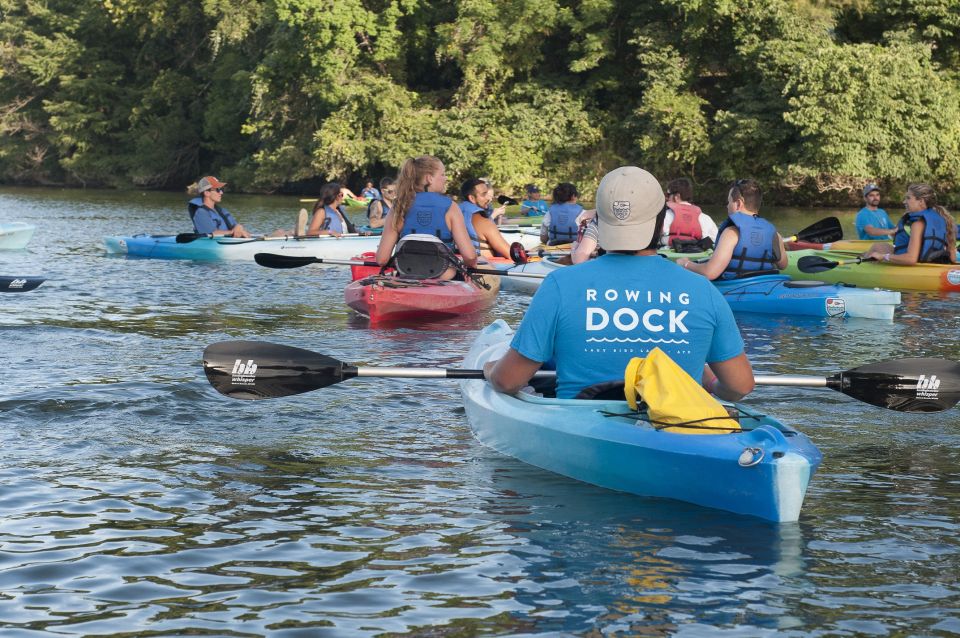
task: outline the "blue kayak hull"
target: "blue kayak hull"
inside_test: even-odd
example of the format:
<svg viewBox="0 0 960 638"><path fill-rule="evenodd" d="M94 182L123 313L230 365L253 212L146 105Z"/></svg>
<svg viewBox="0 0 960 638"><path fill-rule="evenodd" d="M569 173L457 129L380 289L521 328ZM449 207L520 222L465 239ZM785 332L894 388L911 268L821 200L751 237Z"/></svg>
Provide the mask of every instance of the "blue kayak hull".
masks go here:
<svg viewBox="0 0 960 638"><path fill-rule="evenodd" d="M769 417L739 406L743 433L694 435L658 431L634 416L610 417L603 413L629 414L626 401L598 401L550 399L522 393L512 396L495 392L484 380L461 381L461 390L469 423L477 440L495 450L540 468L598 486L644 496L668 498L777 522L797 521L809 482L821 461L821 453L809 438ZM503 354L513 333L500 319L482 331L464 361L464 367L474 369Z"/></svg>

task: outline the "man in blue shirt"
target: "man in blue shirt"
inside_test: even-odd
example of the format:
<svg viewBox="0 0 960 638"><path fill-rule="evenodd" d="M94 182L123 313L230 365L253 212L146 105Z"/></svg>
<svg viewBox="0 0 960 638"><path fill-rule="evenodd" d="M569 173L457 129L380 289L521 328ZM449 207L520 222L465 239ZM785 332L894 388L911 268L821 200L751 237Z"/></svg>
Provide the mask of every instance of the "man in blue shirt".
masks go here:
<svg viewBox="0 0 960 638"><path fill-rule="evenodd" d="M505 356L484 366L486 378L499 392L514 393L522 389L544 362L554 360L557 370L557 397L570 399L589 386L623 378L626 365L632 357L644 357L657 346L707 389L723 399L738 400L754 388L752 369L744 351L743 342L729 306L712 282L656 255L667 207L661 186L650 173L637 167L621 167L607 174L600 183L596 196L599 245L608 252L599 258L552 272L543 282L532 301Z"/></svg>
<svg viewBox="0 0 960 638"><path fill-rule="evenodd" d="M870 183L863 188L863 198L866 205L857 213L855 224L859 239L866 240L886 240L893 236L897 230L884 209L879 208L880 198L880 189L876 184Z"/></svg>
<svg viewBox="0 0 960 638"><path fill-rule="evenodd" d="M542 216L548 211L548 204L541 199L542 196L539 188L533 184L528 184L525 188L526 194L526 198L521 202L520 213L526 216Z"/></svg>

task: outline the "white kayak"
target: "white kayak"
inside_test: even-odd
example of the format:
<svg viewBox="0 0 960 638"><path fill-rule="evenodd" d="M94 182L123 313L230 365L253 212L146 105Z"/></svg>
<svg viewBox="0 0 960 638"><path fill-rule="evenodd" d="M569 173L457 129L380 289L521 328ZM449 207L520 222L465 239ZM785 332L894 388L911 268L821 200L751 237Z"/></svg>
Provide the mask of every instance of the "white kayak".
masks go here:
<svg viewBox="0 0 960 638"><path fill-rule="evenodd" d="M23 222L4 222L0 224L0 249L7 250L17 250L24 249L32 237L36 229L36 226Z"/></svg>

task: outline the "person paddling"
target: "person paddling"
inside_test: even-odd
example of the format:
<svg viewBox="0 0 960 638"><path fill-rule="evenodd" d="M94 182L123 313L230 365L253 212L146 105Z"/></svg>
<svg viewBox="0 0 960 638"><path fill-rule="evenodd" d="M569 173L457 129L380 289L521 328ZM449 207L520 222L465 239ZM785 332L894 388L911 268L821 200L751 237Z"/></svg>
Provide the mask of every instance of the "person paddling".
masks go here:
<svg viewBox="0 0 960 638"><path fill-rule="evenodd" d="M579 229L577 219L584 208L577 203L579 194L575 186L571 183L560 183L553 191L553 202L542 220L540 234L541 242L548 245L556 245L570 243L577 239Z"/></svg>
<svg viewBox="0 0 960 638"><path fill-rule="evenodd" d="M373 200L368 204L367 211L368 226L373 229L382 228L386 218L392 208L396 190L395 180L389 177L385 177L380 180L379 198Z"/></svg>
<svg viewBox="0 0 960 638"><path fill-rule="evenodd" d="M504 357L484 365L484 376L497 391L512 394L523 388L544 362L556 361L558 398L572 398L597 384L623 380L626 365L632 357L644 357L657 346L714 395L736 401L754 389L754 378L734 316L723 296L711 283L656 255L666 211L665 198L658 181L648 172L636 166L625 166L608 173L600 183L596 195L599 244L607 253L594 260L550 272L536 292Z"/></svg>
<svg viewBox="0 0 960 638"><path fill-rule="evenodd" d="M510 258L510 245L502 236L492 218L493 213L491 206L493 195L493 189L485 180L473 178L463 182L460 190L461 200L459 205L464 215L465 224L469 235L482 255L487 256Z"/></svg>
<svg viewBox="0 0 960 638"><path fill-rule="evenodd" d="M957 248L956 244L957 230L956 223L948 211L938 203L937 192L927 184L918 183L909 185L904 200L906 212L898 222L893 239L893 244L881 243L874 244L864 257L903 265L911 265L919 263L957 263Z"/></svg>
<svg viewBox="0 0 960 638"><path fill-rule="evenodd" d="M426 155L406 160L401 168L397 182L397 195L382 235L377 251L377 262L382 266L387 265L400 238L415 233L433 235L458 252L467 267L474 268L477 263L477 251L468 234L461 209L452 199L443 194L446 188L446 177L444 165L438 158ZM445 274L445 278L451 278L456 272L451 268Z"/></svg>
<svg viewBox="0 0 960 638"><path fill-rule="evenodd" d="M711 242L709 246L715 245L718 234L718 228L715 222L698 207L690 202L693 193L692 184L688 178L677 178L668 183L666 191L667 204L668 208L664 225L661 245L671 248L678 248L685 242L699 242L705 238L709 238Z"/></svg>
<svg viewBox="0 0 960 638"><path fill-rule="evenodd" d="M240 224L236 220L228 210L220 205L226 184L213 176L205 176L189 187L188 191L195 190L198 195L189 201L187 205L189 214L196 233L201 235L224 236L243 238L248 238L252 235Z"/></svg>
<svg viewBox="0 0 960 638"><path fill-rule="evenodd" d="M762 194L759 185L754 180L740 179L733 184L728 192L727 203L728 219L721 224L714 253L706 263L697 263L685 258L678 259L677 264L712 280L717 278L732 279L762 272L778 272L788 265L788 256L782 239L772 224L759 216Z"/></svg>

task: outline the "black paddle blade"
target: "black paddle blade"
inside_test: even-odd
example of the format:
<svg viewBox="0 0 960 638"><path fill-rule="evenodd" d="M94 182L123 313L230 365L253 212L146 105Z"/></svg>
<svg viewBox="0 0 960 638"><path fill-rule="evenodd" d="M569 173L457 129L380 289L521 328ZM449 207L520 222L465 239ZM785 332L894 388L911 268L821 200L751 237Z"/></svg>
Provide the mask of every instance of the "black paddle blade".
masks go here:
<svg viewBox="0 0 960 638"><path fill-rule="evenodd" d="M209 236L204 234L190 233L181 233L175 236L175 243L189 243L199 238L206 237Z"/></svg>
<svg viewBox="0 0 960 638"><path fill-rule="evenodd" d="M843 236L842 227L837 217L828 217L817 222L801 230L796 233L798 240L813 243L829 243L841 240Z"/></svg>
<svg viewBox="0 0 960 638"><path fill-rule="evenodd" d="M836 375L828 379L828 385L847 395L869 404L888 409L903 412L936 412L949 409L960 401L960 363L944 359L930 358L903 358L865 365Z"/></svg>
<svg viewBox="0 0 960 638"><path fill-rule="evenodd" d="M266 253L255 253L254 258L255 262L260 265L268 268L283 269L295 268L321 262L317 258L305 256L300 256L282 255Z"/></svg>
<svg viewBox="0 0 960 638"><path fill-rule="evenodd" d="M799 259L797 263L798 269L804 273L813 274L831 270L840 264L836 261L832 261L822 257L814 255L807 255Z"/></svg>
<svg viewBox="0 0 960 638"><path fill-rule="evenodd" d="M0 276L0 292L24 292L32 290L40 286L46 280L41 277L13 276Z"/></svg>
<svg viewBox="0 0 960 638"><path fill-rule="evenodd" d="M502 205L516 205L519 203L516 199L503 195L499 195L497 199L498 203Z"/></svg>
<svg viewBox="0 0 960 638"><path fill-rule="evenodd" d="M330 357L295 347L254 341L227 341L210 345L205 349L203 361L204 371L211 385L220 393L232 398L254 400L282 397L308 392L329 386L356 376L356 369Z"/></svg>

